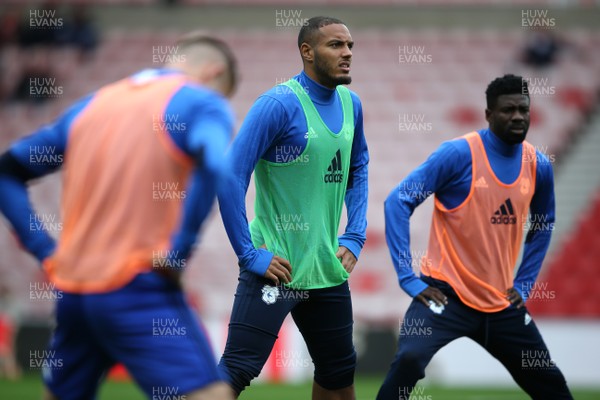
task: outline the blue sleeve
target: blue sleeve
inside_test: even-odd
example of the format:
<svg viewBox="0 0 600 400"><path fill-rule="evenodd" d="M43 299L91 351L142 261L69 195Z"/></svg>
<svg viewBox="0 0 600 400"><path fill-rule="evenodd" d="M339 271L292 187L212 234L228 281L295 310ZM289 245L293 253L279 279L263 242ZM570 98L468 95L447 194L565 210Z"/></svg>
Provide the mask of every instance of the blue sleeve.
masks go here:
<svg viewBox="0 0 600 400"><path fill-rule="evenodd" d="M366 220L368 197L368 172L369 154L363 128L363 122L362 107L359 98L353 94L353 97L357 111L355 129L350 164L351 162L347 188L345 197L348 219L347 225L344 234L339 237L339 245L348 248L353 254L358 259L366 238L367 218Z"/></svg>
<svg viewBox="0 0 600 400"><path fill-rule="evenodd" d="M533 288L549 246L552 232L554 228L555 212L554 181L552 167L551 163L547 157L541 153L537 151L537 160L535 192L530 205L530 214L528 223L529 229L525 241L521 265L518 269L514 282L514 287L519 293L525 302L526 301L532 288Z"/></svg>
<svg viewBox="0 0 600 400"><path fill-rule="evenodd" d="M426 161L410 173L389 195L384 203L386 241L388 245L393 263L399 279L399 284L406 293L413 297L417 295L426 288L427 284L417 277L413 271L410 247L410 225L409 221L414 209L434 193L438 195L454 180L464 172L465 157L457 148L455 141L443 143Z"/></svg>
<svg viewBox="0 0 600 400"><path fill-rule="evenodd" d="M19 240L26 250L35 256L38 261L42 261L54 252L55 242L47 230L32 221L36 221L36 215L28 195L27 186L27 181L41 177L56 170L62 166L70 127L74 119L85 107L91 99L92 94L76 103L52 123L41 128L36 132L19 140L12 145L3 159L18 163L3 169L0 173L0 210L12 226Z"/></svg>
<svg viewBox="0 0 600 400"><path fill-rule="evenodd" d="M196 160L196 165L187 186L180 225L171 238L171 254L179 259L185 259L189 257L196 243L199 230L203 222L210 212L220 183L224 180L227 170L225 159L225 152L232 135L234 118L226 100L216 95L198 96L198 92L191 93L186 88L182 92L190 95L175 96L167 108L167 115L190 115L183 119L187 125L175 125L180 128L185 128L185 134L170 132L172 137L177 136L177 144L188 154Z"/></svg>
<svg viewBox="0 0 600 400"><path fill-rule="evenodd" d="M288 120L285 110L280 102L271 97L264 96L259 97L248 113L228 153L228 157L232 170L227 183L218 194L221 216L230 241L239 261L240 266L262 276L267 270L272 258L273 254L265 249L256 249L252 243L246 211L245 199L250 178L258 161L281 133Z"/></svg>

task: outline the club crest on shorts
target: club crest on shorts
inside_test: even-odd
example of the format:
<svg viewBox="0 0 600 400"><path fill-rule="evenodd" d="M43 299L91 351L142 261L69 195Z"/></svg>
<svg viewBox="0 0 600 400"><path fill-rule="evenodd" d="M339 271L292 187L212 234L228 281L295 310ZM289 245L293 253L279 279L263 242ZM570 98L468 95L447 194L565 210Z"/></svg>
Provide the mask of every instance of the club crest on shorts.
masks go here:
<svg viewBox="0 0 600 400"><path fill-rule="evenodd" d="M279 288L276 286L272 286L265 284L261 290L262 294L262 299L267 305L274 304L277 300L279 296Z"/></svg>
<svg viewBox="0 0 600 400"><path fill-rule="evenodd" d="M527 325L531 322L532 318L528 313L525 313L524 324Z"/></svg>

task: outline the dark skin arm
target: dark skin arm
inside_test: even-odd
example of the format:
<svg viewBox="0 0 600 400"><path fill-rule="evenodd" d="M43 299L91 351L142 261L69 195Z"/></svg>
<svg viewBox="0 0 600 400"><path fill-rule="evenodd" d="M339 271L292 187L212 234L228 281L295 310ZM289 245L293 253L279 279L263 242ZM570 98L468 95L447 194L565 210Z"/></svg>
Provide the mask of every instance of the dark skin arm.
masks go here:
<svg viewBox="0 0 600 400"><path fill-rule="evenodd" d="M524 306L524 303L522 298L517 290L513 287L512 287L507 290L507 294L506 299L513 305L518 309Z"/></svg>
<svg viewBox="0 0 600 400"><path fill-rule="evenodd" d="M273 281L277 286L280 282L285 283L290 283L292 279L291 276L291 266L288 260L278 256L274 256L264 276L264 277ZM353 254L346 248L342 246L340 246L336 256L341 259L342 264L349 274L353 269L357 261ZM267 248L264 244L260 247Z"/></svg>
<svg viewBox="0 0 600 400"><path fill-rule="evenodd" d="M429 286L416 296L415 295L415 299L422 302L426 307L429 307L429 300L433 301L440 306L448 304L447 297L445 294L438 289L434 287Z"/></svg>
<svg viewBox="0 0 600 400"><path fill-rule="evenodd" d="M436 304L440 305L447 304L447 298L439 289L429 286L418 295L415 298L420 301L429 308L428 300L433 300ZM522 298L516 289L512 288L508 288L506 299L513 305L518 309L524 306L524 303Z"/></svg>
<svg viewBox="0 0 600 400"><path fill-rule="evenodd" d="M357 260L353 253L344 246L339 246L336 256L340 261L347 272L350 273L352 272L357 262Z"/></svg>
<svg viewBox="0 0 600 400"><path fill-rule="evenodd" d="M274 256L270 263L268 268L265 273L264 277L273 281L277 286L280 282L283 283L290 283L292 279L291 276L291 266L288 260L278 256Z"/></svg>
<svg viewBox="0 0 600 400"><path fill-rule="evenodd" d="M264 275L264 277L273 281L277 286L280 282L283 283L290 283L292 279L291 274L292 269L289 261L281 257L275 255L272 259L267 270ZM265 244L264 244L259 247L267 249Z"/></svg>

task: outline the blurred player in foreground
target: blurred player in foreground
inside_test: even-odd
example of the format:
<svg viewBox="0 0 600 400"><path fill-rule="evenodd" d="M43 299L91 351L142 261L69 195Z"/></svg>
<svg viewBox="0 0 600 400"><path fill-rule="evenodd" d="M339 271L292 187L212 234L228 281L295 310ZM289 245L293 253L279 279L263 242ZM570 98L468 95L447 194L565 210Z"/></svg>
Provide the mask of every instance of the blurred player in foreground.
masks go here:
<svg viewBox="0 0 600 400"><path fill-rule="evenodd" d="M363 130L362 107L358 96L342 85L349 84L353 42L347 27L335 18L313 17L300 29L298 43L304 71L261 95L250 110L230 150L234 178L219 195L221 214L232 245L239 259L240 273L225 350L219 365L229 375L231 384L238 395L259 374L271 351L283 322L290 312L304 338L315 367L312 399L354 399L353 384L356 356L352 340L353 317L348 278L354 267L365 240L366 221L368 152ZM256 184L255 218L249 226L245 206L245 195L253 170ZM345 199L348 218L345 233L338 238L338 230Z"/></svg>
<svg viewBox="0 0 600 400"><path fill-rule="evenodd" d="M419 326L431 333L423 337L422 330L401 329L397 353L378 395L377 400L407 399L434 354L442 347L457 338L470 337L504 365L518 384L534 399L572 399L564 377L552 360L544 342L524 303L535 282L550 241L555 215L553 172L549 159L525 140L529 125L530 100L526 83L521 77L506 75L491 82L486 91L487 106L485 114L490 127L444 143L392 191L385 203L386 236L401 287L414 298L405 315L402 327ZM428 250L421 262L421 278L416 277L411 268L409 219L415 208L434 192L435 200ZM525 241L523 260L513 281L513 272L520 250L528 213L532 222Z"/></svg>
<svg viewBox="0 0 600 400"><path fill-rule="evenodd" d="M191 400L223 400L231 398L231 390L221 379L214 356L198 321L185 301L179 279L196 239L200 226L212 207L219 179L226 173L224 154L233 130L233 116L227 100L236 87L236 61L228 46L214 38L190 34L178 43L177 54L167 68L146 70L102 88L76 103L53 123L16 142L0 158L0 207L26 249L42 262L49 279L62 294L56 305L57 325L49 345L47 365L54 366L42 370L47 389L45 399L93 399L108 369L117 361L123 363L148 397L175 395ZM34 214L26 189L27 182L59 169L64 169L62 198L63 230L57 245L45 230L30 230L29 220Z"/></svg>

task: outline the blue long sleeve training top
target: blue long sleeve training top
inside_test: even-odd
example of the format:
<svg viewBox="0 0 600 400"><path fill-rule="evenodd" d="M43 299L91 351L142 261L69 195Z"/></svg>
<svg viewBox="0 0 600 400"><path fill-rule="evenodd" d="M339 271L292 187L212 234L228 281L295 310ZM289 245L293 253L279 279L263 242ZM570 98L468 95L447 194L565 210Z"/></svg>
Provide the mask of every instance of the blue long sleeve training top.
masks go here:
<svg viewBox="0 0 600 400"><path fill-rule="evenodd" d="M232 179L219 195L220 210L225 227L241 267L246 268L260 275L264 275L273 257L272 253L264 249L256 249L252 242L246 213L245 198L250 179L256 165L261 158L273 162L281 162L276 156L276 147L281 146L289 146L297 149L299 155L305 147L307 142L305 135L307 131L306 118L300 103L295 96L283 96L281 92L288 88L276 85L258 98L248 113L240 130L229 151L229 158L232 169ZM358 258L366 237L367 188L369 155L363 129L362 106L357 95L351 91L354 112L355 130L351 156L349 180L345 198L348 220L344 234L339 237L339 245L347 248ZM306 90L328 128L336 133L341 129L343 118L341 102L333 89L322 86L302 72L294 77Z"/></svg>
<svg viewBox="0 0 600 400"><path fill-rule="evenodd" d="M197 239L198 230L211 209L219 185L227 169L224 154L230 141L234 122L233 114L227 100L216 92L194 84L185 84L173 95L164 112L165 116L178 116L178 124L164 124L172 140L179 149L195 159L197 163L188 186L180 225L171 237L172 253L182 258L188 257ZM30 229L30 219L35 213L28 196L26 182L57 170L62 164L69 141L71 126L78 116L95 97L91 94L78 101L52 123L15 142L3 156L5 167L0 168L0 210L11 224L23 246L40 261L49 256L55 248L55 241L45 229ZM130 78L136 80L150 80L181 72L166 69L143 70ZM31 154L31 150L37 148L51 149L55 162L37 162L36 154ZM185 125L185 135L178 128ZM169 117L157 119L167 122ZM9 158L19 163L6 162Z"/></svg>
<svg viewBox="0 0 600 400"><path fill-rule="evenodd" d="M410 246L410 229L409 220L415 208L425 200L433 192L446 208L451 209L461 204L468 196L472 178L472 158L468 143L464 138L445 142L422 164L410 173L389 195L385 202L386 238L394 266L398 275L400 285L405 292L414 298L428 286L409 269L400 266L412 265ZM548 157L536 150L537 161L535 190L530 206L530 215L533 222L526 236L522 261L514 280L514 287L526 301L539 272L550 242L555 219L554 181L552 167ZM482 139L492 170L502 182L508 184L514 182L520 173L522 156L522 145L509 145L503 142L489 129L483 129L478 131ZM399 196L399 192L406 195Z"/></svg>

